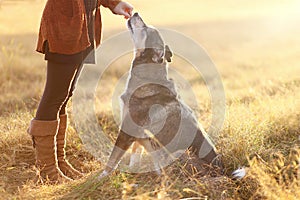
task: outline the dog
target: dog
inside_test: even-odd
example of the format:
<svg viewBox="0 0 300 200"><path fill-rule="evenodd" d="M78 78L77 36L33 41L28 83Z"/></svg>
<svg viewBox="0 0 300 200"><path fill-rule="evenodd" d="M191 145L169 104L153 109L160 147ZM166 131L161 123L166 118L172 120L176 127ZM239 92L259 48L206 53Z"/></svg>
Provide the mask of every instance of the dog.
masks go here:
<svg viewBox="0 0 300 200"><path fill-rule="evenodd" d="M198 122L191 109L180 99L173 80L168 77L168 62L171 62L173 54L168 45L164 44L164 41L157 29L146 25L137 12L128 21L128 27L134 43L135 49L135 55L131 67L125 91L121 96L121 126L112 152L104 170L100 177L104 177L114 170L117 166L125 152L133 145L133 151L135 154L138 150L138 146L142 146L146 151L152 155L154 168L159 174L161 166L164 166L164 162L172 155L177 158L187 149L202 164L213 165L221 168L222 164L214 146L201 126ZM130 166L134 165L138 159L132 155L130 162Z"/></svg>

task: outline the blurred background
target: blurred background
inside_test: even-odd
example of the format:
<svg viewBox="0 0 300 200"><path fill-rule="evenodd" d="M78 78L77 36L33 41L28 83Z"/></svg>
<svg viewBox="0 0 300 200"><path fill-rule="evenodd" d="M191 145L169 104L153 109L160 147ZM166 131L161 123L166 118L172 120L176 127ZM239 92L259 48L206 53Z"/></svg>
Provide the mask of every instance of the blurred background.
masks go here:
<svg viewBox="0 0 300 200"><path fill-rule="evenodd" d="M187 0L183 2L179 0L165 1L154 0L150 1L142 0L131 0L130 2L140 14L147 23L157 27L168 28L182 33L198 42L208 53L216 64L221 73L229 70L235 73L235 68L244 67L256 67L257 72L268 67L276 67L276 75L284 76L285 72L296 65L299 53L299 48L300 40L298 36L300 32L299 24L300 16L300 2L296 0L272 0L250 1L242 0L238 1L230 0L226 1L216 0L209 1L197 0ZM11 44L22 46L17 52L27 51L23 53L22 63L26 63L29 58L32 65L45 65L42 55L34 52L42 11L46 1L42 0L1 0L0 6L0 45L6 50L16 51L16 48ZM126 22L122 17L113 15L108 9L102 7L103 23L103 40L121 31L126 30ZM4 58L0 63L3 68ZM274 73L272 69L267 73Z"/></svg>

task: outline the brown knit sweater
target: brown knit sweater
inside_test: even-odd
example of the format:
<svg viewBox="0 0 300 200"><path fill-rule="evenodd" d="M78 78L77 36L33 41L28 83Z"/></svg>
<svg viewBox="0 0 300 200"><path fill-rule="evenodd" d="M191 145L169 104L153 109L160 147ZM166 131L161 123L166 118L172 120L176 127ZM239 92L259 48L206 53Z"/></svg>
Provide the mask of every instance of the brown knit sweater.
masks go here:
<svg viewBox="0 0 300 200"><path fill-rule="evenodd" d="M50 52L64 54L72 54L77 53L85 49L91 45L89 40L85 7L84 0L48 0L44 9L41 21L38 40L37 47L37 52L45 53L45 49L44 47L45 41L48 41L49 49ZM100 5L107 7L112 10L113 10L120 0L98 0L98 5L96 10L95 23L95 39L97 47L100 43L101 39L101 31L102 27L100 9Z"/></svg>

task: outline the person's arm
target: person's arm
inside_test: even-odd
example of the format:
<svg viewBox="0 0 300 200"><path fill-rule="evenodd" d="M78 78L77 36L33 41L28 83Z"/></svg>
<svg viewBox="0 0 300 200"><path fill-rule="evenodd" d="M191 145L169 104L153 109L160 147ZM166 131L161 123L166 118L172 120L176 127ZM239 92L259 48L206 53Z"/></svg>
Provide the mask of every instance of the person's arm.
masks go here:
<svg viewBox="0 0 300 200"><path fill-rule="evenodd" d="M126 19L130 17L131 17L133 9L133 8L129 3L121 1L122 0L100 0L101 5L108 8L115 14L119 15L123 15Z"/></svg>

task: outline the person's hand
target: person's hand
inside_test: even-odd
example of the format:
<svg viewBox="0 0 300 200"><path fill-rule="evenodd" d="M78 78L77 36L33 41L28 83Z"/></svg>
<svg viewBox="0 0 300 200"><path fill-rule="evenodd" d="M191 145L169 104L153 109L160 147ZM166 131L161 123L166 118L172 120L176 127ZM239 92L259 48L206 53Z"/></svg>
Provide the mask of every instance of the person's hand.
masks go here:
<svg viewBox="0 0 300 200"><path fill-rule="evenodd" d="M113 10L114 13L119 15L123 15L125 19L127 19L131 17L132 16L133 6L126 2L122 2L122 0Z"/></svg>

